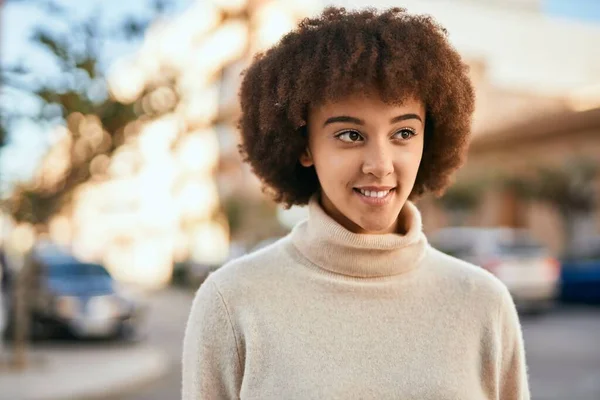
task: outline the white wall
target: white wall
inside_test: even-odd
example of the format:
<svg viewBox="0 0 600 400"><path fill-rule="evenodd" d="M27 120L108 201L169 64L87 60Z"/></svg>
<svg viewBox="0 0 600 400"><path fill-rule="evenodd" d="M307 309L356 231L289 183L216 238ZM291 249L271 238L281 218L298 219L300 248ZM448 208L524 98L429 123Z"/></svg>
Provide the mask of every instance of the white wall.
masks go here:
<svg viewBox="0 0 600 400"><path fill-rule="evenodd" d="M362 8L370 5L379 8L398 6L407 8L409 12L431 14L449 31L451 41L466 57L478 59L482 57L487 61L489 69L489 78L494 85L555 95L563 93L567 90L586 86L600 82L600 26L555 18L544 15L536 11L535 1L525 1L524 7L515 7L516 1L503 2L514 6L499 6L501 2L489 0L477 2L465 0L325 0L324 4L343 6L350 8Z"/></svg>

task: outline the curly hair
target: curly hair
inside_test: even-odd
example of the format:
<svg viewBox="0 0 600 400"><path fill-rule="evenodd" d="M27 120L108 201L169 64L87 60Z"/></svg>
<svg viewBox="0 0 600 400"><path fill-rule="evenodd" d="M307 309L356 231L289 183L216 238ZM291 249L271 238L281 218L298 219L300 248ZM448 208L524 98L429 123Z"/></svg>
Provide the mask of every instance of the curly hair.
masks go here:
<svg viewBox="0 0 600 400"><path fill-rule="evenodd" d="M318 18L304 18L295 30L287 34L272 48L256 55L250 66L244 71L240 92L241 115L238 124L241 134L240 154L264 184L263 189L271 194L274 200L287 206L304 205L319 188L319 181L314 167L302 167L298 160L307 145L306 121L309 107L326 103L360 91L376 90L385 103L400 104L411 95L424 102L426 114L423 157L409 199L416 199L428 191L440 196L450 183L451 174L464 163L470 134L471 117L474 109L474 91L468 75L468 68L447 39L447 31L428 16L408 14L404 8L394 8L379 12L373 9L348 11L344 8L327 7Z"/></svg>

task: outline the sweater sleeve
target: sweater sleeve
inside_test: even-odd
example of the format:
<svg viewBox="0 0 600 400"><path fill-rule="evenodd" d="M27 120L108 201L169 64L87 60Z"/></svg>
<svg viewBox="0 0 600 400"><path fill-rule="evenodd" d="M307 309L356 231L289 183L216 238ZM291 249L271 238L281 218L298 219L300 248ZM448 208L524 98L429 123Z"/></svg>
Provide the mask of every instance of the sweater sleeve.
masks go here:
<svg viewBox="0 0 600 400"><path fill-rule="evenodd" d="M183 345L182 370L182 400L223 399L238 399L242 377L242 366L236 337L227 307L215 283L209 279L200 287L195 296L186 327Z"/></svg>
<svg viewBox="0 0 600 400"><path fill-rule="evenodd" d="M499 316L500 320L501 352L499 374L499 400L530 400L530 395L524 346L521 327L517 311L513 300L508 290L504 287L502 293L502 302Z"/></svg>

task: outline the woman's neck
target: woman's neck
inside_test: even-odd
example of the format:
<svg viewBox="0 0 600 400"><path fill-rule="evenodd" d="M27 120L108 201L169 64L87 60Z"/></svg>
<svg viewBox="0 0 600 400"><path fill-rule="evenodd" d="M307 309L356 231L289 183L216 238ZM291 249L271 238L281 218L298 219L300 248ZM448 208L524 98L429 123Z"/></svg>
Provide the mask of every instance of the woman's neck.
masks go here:
<svg viewBox="0 0 600 400"><path fill-rule="evenodd" d="M398 226L403 226L402 233L368 234L353 233L333 218L323 209L316 195L309 202L309 218L295 227L292 233L292 240L298 250L311 262L326 271L339 274L365 278L397 275L414 268L419 264L424 254L427 242L422 230L420 212L411 202L407 202L400 213Z"/></svg>

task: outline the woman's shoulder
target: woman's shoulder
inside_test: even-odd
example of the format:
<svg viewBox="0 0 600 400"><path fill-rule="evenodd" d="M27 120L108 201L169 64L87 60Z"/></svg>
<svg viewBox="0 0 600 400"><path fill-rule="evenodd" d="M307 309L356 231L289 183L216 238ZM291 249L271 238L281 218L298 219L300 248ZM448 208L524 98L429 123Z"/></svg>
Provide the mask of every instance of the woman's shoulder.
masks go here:
<svg viewBox="0 0 600 400"><path fill-rule="evenodd" d="M286 248L290 237L286 236L260 249L244 255L228 262L208 276L207 282L214 284L220 291L231 292L239 291L242 287L247 292L250 288L259 284L263 286L274 280L278 279L278 275L282 273L285 268L282 267L289 265L292 260Z"/></svg>
<svg viewBox="0 0 600 400"><path fill-rule="evenodd" d="M494 304L496 307L507 300L508 290L506 286L500 279L484 268L449 255L429 246L426 257L424 261L437 282L442 286L456 290L469 299L485 302L486 300Z"/></svg>

